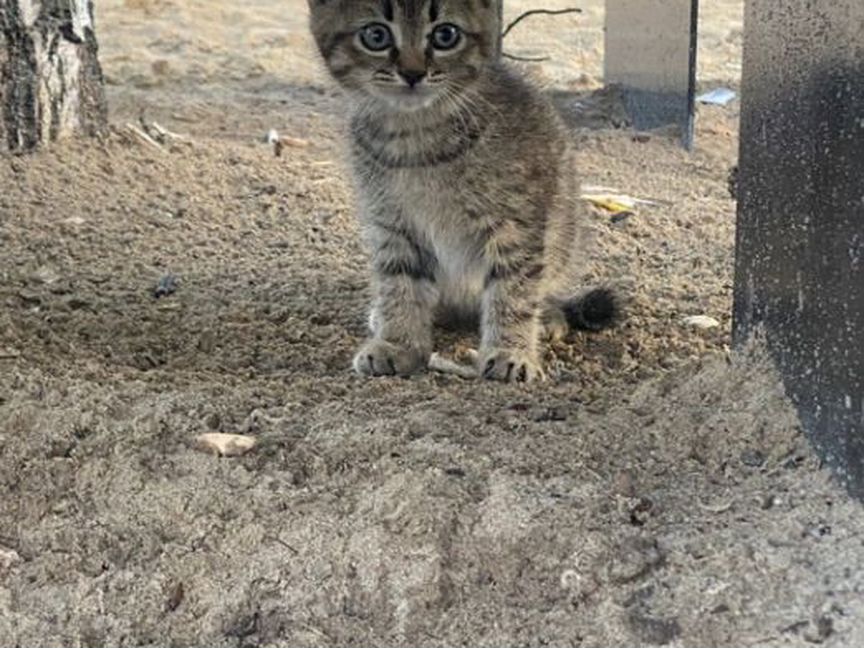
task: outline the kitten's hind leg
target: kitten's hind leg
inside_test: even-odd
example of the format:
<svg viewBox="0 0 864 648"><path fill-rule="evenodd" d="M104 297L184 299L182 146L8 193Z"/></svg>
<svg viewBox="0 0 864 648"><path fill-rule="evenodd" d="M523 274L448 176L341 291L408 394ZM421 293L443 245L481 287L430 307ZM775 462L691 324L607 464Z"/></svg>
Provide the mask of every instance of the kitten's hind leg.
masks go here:
<svg viewBox="0 0 864 648"><path fill-rule="evenodd" d="M571 327L564 312L564 301L556 299L548 299L544 305L543 311L541 317L542 337L553 342L558 342L564 340L571 330Z"/></svg>

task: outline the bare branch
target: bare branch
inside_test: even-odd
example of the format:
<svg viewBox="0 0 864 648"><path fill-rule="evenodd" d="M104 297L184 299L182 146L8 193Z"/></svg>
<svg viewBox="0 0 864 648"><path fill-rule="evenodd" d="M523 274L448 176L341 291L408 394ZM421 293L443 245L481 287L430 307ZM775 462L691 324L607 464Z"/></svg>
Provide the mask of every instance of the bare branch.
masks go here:
<svg viewBox="0 0 864 648"><path fill-rule="evenodd" d="M504 30L502 34L502 39L506 37L514 27L516 27L520 22L529 17L535 15L561 15L575 13L580 13L583 11L579 8L568 8L559 10L537 9L524 12L511 22Z"/></svg>

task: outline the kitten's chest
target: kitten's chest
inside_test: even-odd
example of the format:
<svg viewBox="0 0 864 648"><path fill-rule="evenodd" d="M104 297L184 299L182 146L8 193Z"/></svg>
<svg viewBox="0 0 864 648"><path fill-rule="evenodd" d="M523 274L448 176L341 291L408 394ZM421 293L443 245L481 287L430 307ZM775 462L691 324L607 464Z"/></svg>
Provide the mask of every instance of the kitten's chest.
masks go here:
<svg viewBox="0 0 864 648"><path fill-rule="evenodd" d="M410 221L431 238L438 240L455 230L462 230L471 224L465 221L465 215L471 211L471 204L483 199L472 188L477 184L465 181L474 175L482 130L474 126L467 126L460 120L427 118L431 122L405 123L391 120L375 121L357 117L352 126L352 143L355 169L361 181L361 188L370 200L378 202L385 211L393 210L403 219Z"/></svg>
<svg viewBox="0 0 864 648"><path fill-rule="evenodd" d="M477 198L466 191L458 175L422 172L400 172L392 176L388 189L389 203L394 206L400 219L408 225L428 247L432 248L440 260L446 265L466 266L477 257L481 243L480 236L482 229L476 217L477 210L471 206L477 204Z"/></svg>
<svg viewBox="0 0 864 648"><path fill-rule="evenodd" d="M469 160L460 160L449 163L416 168L388 168L368 166L357 168L363 206L360 211L365 217L392 223L411 232L418 243L435 257L435 281L439 296L439 306L443 312L454 314L459 318L475 316L479 311L480 299L489 267L484 251L484 219L479 215L489 212L482 206L486 201L485 192L472 190L478 183Z"/></svg>
<svg viewBox="0 0 864 648"><path fill-rule="evenodd" d="M416 221L419 226L424 223L433 228L444 227L451 228L458 225L462 219L466 201L463 188L458 181L460 173L456 171L437 169L433 170L423 169L405 169L390 172L384 182L384 188L389 200L404 217Z"/></svg>
<svg viewBox="0 0 864 648"><path fill-rule="evenodd" d="M437 260L436 280L444 301L459 306L460 310L474 308L473 303L482 290L484 280L488 270L488 264L483 251L483 239L482 232L469 206L475 202L456 177L428 174L409 174L393 184L394 197L399 203L399 210L405 220L423 242L434 254Z"/></svg>

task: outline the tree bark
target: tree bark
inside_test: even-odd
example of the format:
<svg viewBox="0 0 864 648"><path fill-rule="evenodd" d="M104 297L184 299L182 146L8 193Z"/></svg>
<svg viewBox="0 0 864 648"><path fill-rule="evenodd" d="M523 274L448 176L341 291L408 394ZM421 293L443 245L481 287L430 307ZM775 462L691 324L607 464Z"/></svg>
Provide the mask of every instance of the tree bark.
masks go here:
<svg viewBox="0 0 864 648"><path fill-rule="evenodd" d="M500 58L503 52L503 8L504 0L495 0L497 5L498 19L497 32L498 36L496 46L497 50L497 54Z"/></svg>
<svg viewBox="0 0 864 648"><path fill-rule="evenodd" d="M98 60L98 48L93 24L93 3L89 0L0 0L0 148L7 147L13 151L26 151L75 133L97 135L107 127L107 113L102 72Z"/></svg>

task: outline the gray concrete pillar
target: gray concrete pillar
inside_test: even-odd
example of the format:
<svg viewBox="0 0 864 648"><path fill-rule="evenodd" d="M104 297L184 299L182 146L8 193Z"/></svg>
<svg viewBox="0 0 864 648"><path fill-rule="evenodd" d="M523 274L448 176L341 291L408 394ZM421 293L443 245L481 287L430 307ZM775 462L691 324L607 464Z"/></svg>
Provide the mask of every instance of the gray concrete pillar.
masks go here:
<svg viewBox="0 0 864 648"><path fill-rule="evenodd" d="M670 125L678 125L681 130L683 143L689 150L693 143L698 11L698 0L606 0L605 69L605 81L607 85L616 84L622 87L627 110L637 130L647 130Z"/></svg>

